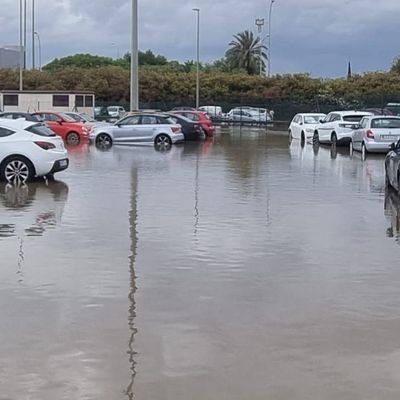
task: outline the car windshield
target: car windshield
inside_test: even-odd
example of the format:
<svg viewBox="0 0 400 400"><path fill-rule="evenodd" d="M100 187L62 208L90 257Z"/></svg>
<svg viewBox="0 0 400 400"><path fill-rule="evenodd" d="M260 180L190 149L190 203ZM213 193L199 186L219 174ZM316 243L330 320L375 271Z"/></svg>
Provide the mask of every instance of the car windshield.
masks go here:
<svg viewBox="0 0 400 400"><path fill-rule="evenodd" d="M399 129L400 127L400 119L392 118L376 118L371 121L371 128L390 129Z"/></svg>
<svg viewBox="0 0 400 400"><path fill-rule="evenodd" d="M84 122L83 118L80 115L72 113L70 114L71 113L65 115L67 115L67 116L72 118L74 121L79 122Z"/></svg>
<svg viewBox="0 0 400 400"><path fill-rule="evenodd" d="M96 120L89 115L85 113L82 113L78 115L84 120L88 122L96 122Z"/></svg>
<svg viewBox="0 0 400 400"><path fill-rule="evenodd" d="M347 116L343 116L343 121L350 122L360 122L362 118L366 116L367 115L345 115Z"/></svg>
<svg viewBox="0 0 400 400"><path fill-rule="evenodd" d="M59 113L59 114L65 121L70 122L78 122L75 119L68 115L64 113Z"/></svg>
<svg viewBox="0 0 400 400"><path fill-rule="evenodd" d="M320 119L323 118L324 118L324 116L318 115L310 115L308 116L304 116L304 123L307 124L315 124L319 123Z"/></svg>
<svg viewBox="0 0 400 400"><path fill-rule="evenodd" d="M35 124L25 129L25 130L35 134L38 135L47 137L54 136L55 136L54 132L46 126L42 124Z"/></svg>

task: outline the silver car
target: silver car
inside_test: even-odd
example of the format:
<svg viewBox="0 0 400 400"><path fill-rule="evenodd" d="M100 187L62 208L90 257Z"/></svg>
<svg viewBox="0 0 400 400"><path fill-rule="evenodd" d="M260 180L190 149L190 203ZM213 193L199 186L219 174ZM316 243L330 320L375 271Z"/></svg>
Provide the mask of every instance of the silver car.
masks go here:
<svg viewBox="0 0 400 400"><path fill-rule="evenodd" d="M113 125L96 127L90 134L90 141L94 142L97 146L104 148L109 147L113 144L153 143L158 148L167 148L176 143L182 142L184 138L180 125L174 123L168 116L161 114L145 114L138 113L122 118Z"/></svg>
<svg viewBox="0 0 400 400"><path fill-rule="evenodd" d="M361 152L364 159L367 152L378 152L385 153L389 152L391 144L400 139L400 117L392 116L365 116L355 128L352 133L352 136L350 144L350 151L356 150Z"/></svg>

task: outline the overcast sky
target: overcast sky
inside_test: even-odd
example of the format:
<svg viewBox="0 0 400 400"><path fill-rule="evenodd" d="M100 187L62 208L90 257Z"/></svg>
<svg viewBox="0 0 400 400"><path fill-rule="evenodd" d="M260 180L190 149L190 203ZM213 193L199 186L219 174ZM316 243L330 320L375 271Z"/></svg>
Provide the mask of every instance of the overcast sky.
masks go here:
<svg viewBox="0 0 400 400"><path fill-rule="evenodd" d="M314 76L328 77L345 75L348 61L352 62L353 71L358 72L388 69L394 57L400 54L400 0L275 0L272 17L271 71L275 73L309 72ZM270 0L139 0L140 46L142 50L149 49L173 59L183 61L196 58L196 19L193 7L201 7L201 60L208 62L222 57L233 34L246 29L255 30L255 16L267 18ZM36 0L36 28L42 39L43 62L59 57L80 52L84 52L115 57L128 51L130 46L130 14L131 0ZM18 0L0 0L1 9L0 20L0 45L18 44L19 39L19 21ZM30 38L30 5L32 0L28 0L28 67L31 63ZM264 35L268 32L265 26Z"/></svg>

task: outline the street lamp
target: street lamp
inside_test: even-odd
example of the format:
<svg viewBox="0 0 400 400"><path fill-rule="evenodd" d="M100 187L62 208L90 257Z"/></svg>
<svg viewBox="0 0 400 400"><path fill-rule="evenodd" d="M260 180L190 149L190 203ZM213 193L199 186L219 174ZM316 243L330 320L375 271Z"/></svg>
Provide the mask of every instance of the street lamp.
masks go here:
<svg viewBox="0 0 400 400"><path fill-rule="evenodd" d="M263 62L262 58L263 52L263 39L261 35L263 26L264 24L264 19L258 18L256 18L255 21L258 31L258 35L260 42L259 61L259 68L260 76L262 76L262 66Z"/></svg>
<svg viewBox="0 0 400 400"><path fill-rule="evenodd" d="M38 40L39 52L39 70L43 69L42 68L42 59L41 42L40 37L38 33L38 32L35 31L34 34L34 36L36 36Z"/></svg>
<svg viewBox="0 0 400 400"><path fill-rule="evenodd" d="M200 72L200 8L193 8L192 10L197 13L197 58L196 79L196 109L200 108L199 107L200 87L199 70Z"/></svg>
<svg viewBox="0 0 400 400"><path fill-rule="evenodd" d="M132 10L131 33L131 78L130 87L130 107L131 111L138 110L139 108L139 87L138 68L139 70L138 61L138 0L132 0Z"/></svg>
<svg viewBox="0 0 400 400"><path fill-rule="evenodd" d="M35 32L35 0L32 0L32 5L31 3L32 9L32 69L35 69L35 34L37 34L37 32Z"/></svg>
<svg viewBox="0 0 400 400"><path fill-rule="evenodd" d="M113 42L112 41L111 46L116 48L116 58L119 59L119 48L117 44L118 43Z"/></svg>
<svg viewBox="0 0 400 400"><path fill-rule="evenodd" d="M273 2L274 4L275 0L271 0L270 2L269 15L269 24L268 43L268 77L270 77L271 73L271 28L272 12Z"/></svg>
<svg viewBox="0 0 400 400"><path fill-rule="evenodd" d="M24 60L23 39L23 2L24 1L20 0L19 4L20 18L20 34L19 32L20 40L20 48L19 73L19 90L22 91L23 89L23 64Z"/></svg>

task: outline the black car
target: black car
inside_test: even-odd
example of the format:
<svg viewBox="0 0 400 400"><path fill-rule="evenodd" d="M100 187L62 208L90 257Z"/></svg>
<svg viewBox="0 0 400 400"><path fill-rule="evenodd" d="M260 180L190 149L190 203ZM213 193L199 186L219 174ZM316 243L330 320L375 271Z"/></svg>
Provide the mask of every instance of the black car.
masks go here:
<svg viewBox="0 0 400 400"><path fill-rule="evenodd" d="M25 118L27 121L40 122L39 118L35 115L32 115L28 113L22 112L1 112L0 114L0 118L13 119Z"/></svg>
<svg viewBox="0 0 400 400"><path fill-rule="evenodd" d="M205 138L201 125L181 115L173 113L163 113L166 115L177 124L181 125L183 134L184 134L186 140L199 140Z"/></svg>
<svg viewBox="0 0 400 400"><path fill-rule="evenodd" d="M400 140L398 140L397 143L393 143L391 146L391 151L387 155L385 160L386 182L400 193Z"/></svg>

